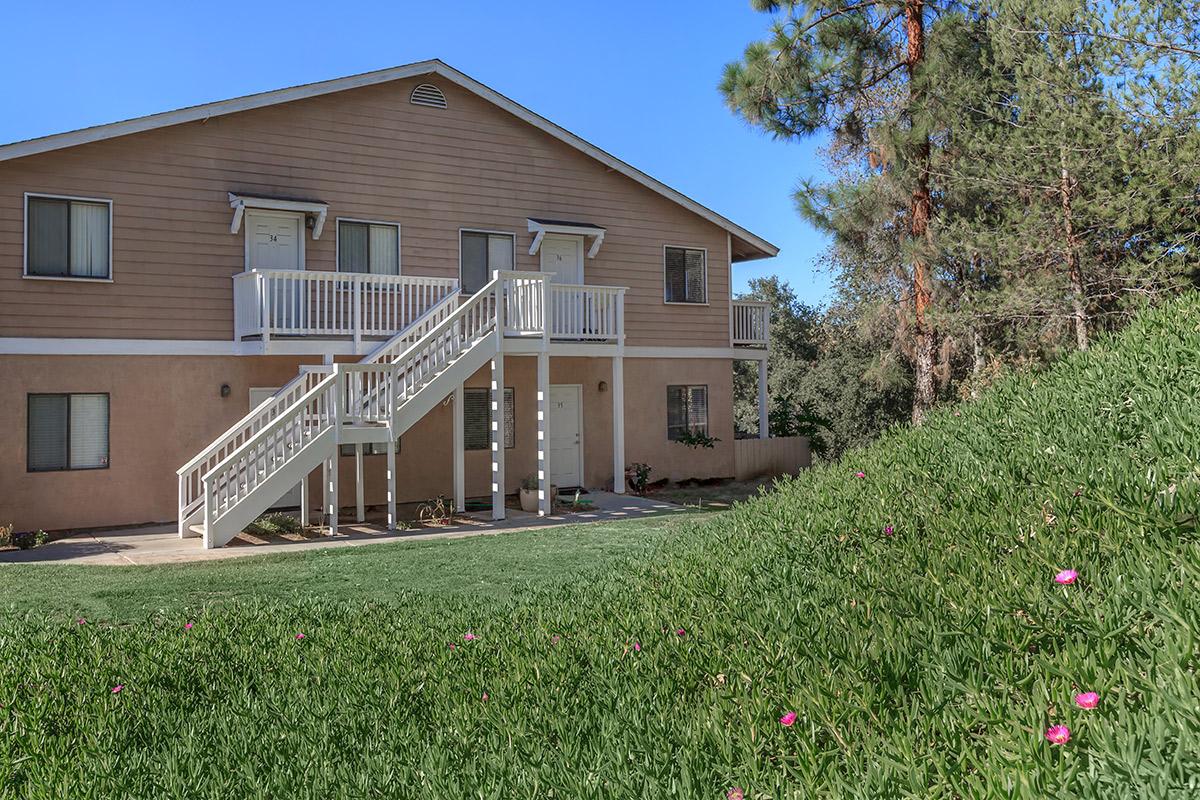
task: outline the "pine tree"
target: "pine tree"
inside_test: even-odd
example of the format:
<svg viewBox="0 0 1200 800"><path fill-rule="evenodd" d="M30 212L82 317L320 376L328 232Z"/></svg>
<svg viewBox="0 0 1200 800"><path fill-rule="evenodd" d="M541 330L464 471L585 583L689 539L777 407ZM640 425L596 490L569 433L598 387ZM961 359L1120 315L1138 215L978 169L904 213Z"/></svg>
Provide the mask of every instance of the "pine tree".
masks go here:
<svg viewBox="0 0 1200 800"><path fill-rule="evenodd" d="M922 0L752 0L757 10L783 14L773 25L770 40L749 44L741 61L727 65L720 87L729 105L745 119L779 137L803 137L824 130L833 132L838 141L867 162L867 169L892 181L906 198L902 242L907 264L906 302L911 312L911 333L915 386L912 419L919 424L935 400L934 367L937 334L930 319L934 278L931 265L929 239L933 207L930 172L932 148L929 127L930 86L924 71L927 47L926 16L951 8Z"/></svg>

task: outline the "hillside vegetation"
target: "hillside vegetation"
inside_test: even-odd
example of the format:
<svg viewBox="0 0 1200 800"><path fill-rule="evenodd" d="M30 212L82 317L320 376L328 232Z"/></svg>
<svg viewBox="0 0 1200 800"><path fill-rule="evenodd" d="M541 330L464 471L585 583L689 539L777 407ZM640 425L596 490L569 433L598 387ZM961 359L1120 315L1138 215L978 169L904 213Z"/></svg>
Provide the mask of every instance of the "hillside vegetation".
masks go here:
<svg viewBox="0 0 1200 800"><path fill-rule="evenodd" d="M1191 797L1200 792L1200 682L1197 677L1200 474L1200 297L1193 293L1042 374L1010 376L976 403L933 414L923 429L895 431L838 463L781 482L777 490L719 516L681 525L658 545L561 582L528 585L501 596L387 591L381 598L269 594L188 614L176 606L122 624L34 614L7 618L0 629L0 793L15 797L738 797L997 797ZM0 570L6 599L37 579L37 569ZM1070 729L1066 744L1051 744L1044 734L1058 724ZM1095 708L1079 708L1075 695L1097 692ZM1065 569L1078 573L1073 583L1055 583Z"/></svg>

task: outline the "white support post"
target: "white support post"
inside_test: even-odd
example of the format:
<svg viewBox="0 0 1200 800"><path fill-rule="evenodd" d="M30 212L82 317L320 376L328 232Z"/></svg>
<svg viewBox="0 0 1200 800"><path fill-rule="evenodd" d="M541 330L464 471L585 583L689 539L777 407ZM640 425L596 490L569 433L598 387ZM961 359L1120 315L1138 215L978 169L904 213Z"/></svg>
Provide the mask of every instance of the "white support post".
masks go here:
<svg viewBox="0 0 1200 800"><path fill-rule="evenodd" d="M768 402L767 397L767 361L765 357L758 360L758 400L759 434L758 438L763 439L769 438Z"/></svg>
<svg viewBox="0 0 1200 800"><path fill-rule="evenodd" d="M491 362L490 407L491 414L492 496L492 520L497 521L504 520L506 516L504 503L505 491L505 474L504 375L505 315L505 281L499 279L495 288L496 346L496 354ZM493 271L493 277L500 278L500 271Z"/></svg>
<svg viewBox="0 0 1200 800"><path fill-rule="evenodd" d="M308 475L305 475L300 482L299 486L300 492L300 523L303 529L309 526L310 501L309 496L309 485Z"/></svg>
<svg viewBox="0 0 1200 800"><path fill-rule="evenodd" d="M492 475L492 520L497 521L505 519L505 452L504 448L505 436L504 401L504 355L502 351L496 354L491 362L491 449L492 461L491 465Z"/></svg>
<svg viewBox="0 0 1200 800"><path fill-rule="evenodd" d="M330 478L330 460L326 459L322 462L321 471L321 508L320 521L321 525L326 525L328 522L328 511L330 504L330 496L329 492Z"/></svg>
<svg viewBox="0 0 1200 800"><path fill-rule="evenodd" d="M538 420L537 441L538 512L539 516L549 516L553 513L549 455L550 441L550 403L549 354L545 349L537 354L537 416Z"/></svg>
<svg viewBox="0 0 1200 800"><path fill-rule="evenodd" d="M389 530L395 530L397 525L396 468L396 440L389 427L389 436L386 453L387 487L387 525Z"/></svg>
<svg viewBox="0 0 1200 800"><path fill-rule="evenodd" d="M329 499L328 513L329 523L329 535L336 535L338 531L339 485L340 449L340 439L342 424L342 400L345 384L345 373L340 372L335 365L334 370L334 383L330 406L330 414L335 434L334 440L333 453L330 459L329 482L326 489Z"/></svg>
<svg viewBox="0 0 1200 800"><path fill-rule="evenodd" d="M364 487L363 460L363 445L360 443L355 443L355 467L356 489L356 522L361 523L365 521Z"/></svg>
<svg viewBox="0 0 1200 800"><path fill-rule="evenodd" d="M615 356L612 361L612 384L611 388L613 407L613 440L614 492L618 494L625 493L626 488L625 477L625 442L623 360L623 356Z"/></svg>
<svg viewBox="0 0 1200 800"><path fill-rule="evenodd" d="M460 382L455 388L453 404L453 467L454 499L456 511L460 513L465 512L465 442L463 412L464 394L463 386Z"/></svg>

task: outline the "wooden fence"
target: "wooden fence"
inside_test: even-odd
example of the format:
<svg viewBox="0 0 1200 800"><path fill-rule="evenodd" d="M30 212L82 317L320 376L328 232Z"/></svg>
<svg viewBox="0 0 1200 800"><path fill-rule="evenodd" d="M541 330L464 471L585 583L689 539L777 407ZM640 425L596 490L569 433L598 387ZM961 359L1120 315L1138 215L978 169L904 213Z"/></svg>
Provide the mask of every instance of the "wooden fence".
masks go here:
<svg viewBox="0 0 1200 800"><path fill-rule="evenodd" d="M766 439L735 439L735 476L737 480L747 480L759 477L795 473L801 469L811 466L811 456L808 439L804 437L781 437Z"/></svg>

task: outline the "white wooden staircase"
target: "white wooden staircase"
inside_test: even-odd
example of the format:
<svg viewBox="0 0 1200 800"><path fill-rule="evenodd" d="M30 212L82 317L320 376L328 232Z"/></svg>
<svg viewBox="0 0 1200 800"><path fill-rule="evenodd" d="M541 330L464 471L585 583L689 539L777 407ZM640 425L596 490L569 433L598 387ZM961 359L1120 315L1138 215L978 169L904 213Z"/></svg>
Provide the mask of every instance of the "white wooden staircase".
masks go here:
<svg viewBox="0 0 1200 800"><path fill-rule="evenodd" d="M491 282L466 300L456 291L435 304L411 324L357 363L302 368L300 375L245 416L179 470L179 536L202 536L205 548L223 546L316 469L325 466L333 477L325 485L322 506L331 517L330 528L336 530L338 445L345 443L393 442L503 349L505 334L538 335L545 323L542 276L498 272Z"/></svg>

